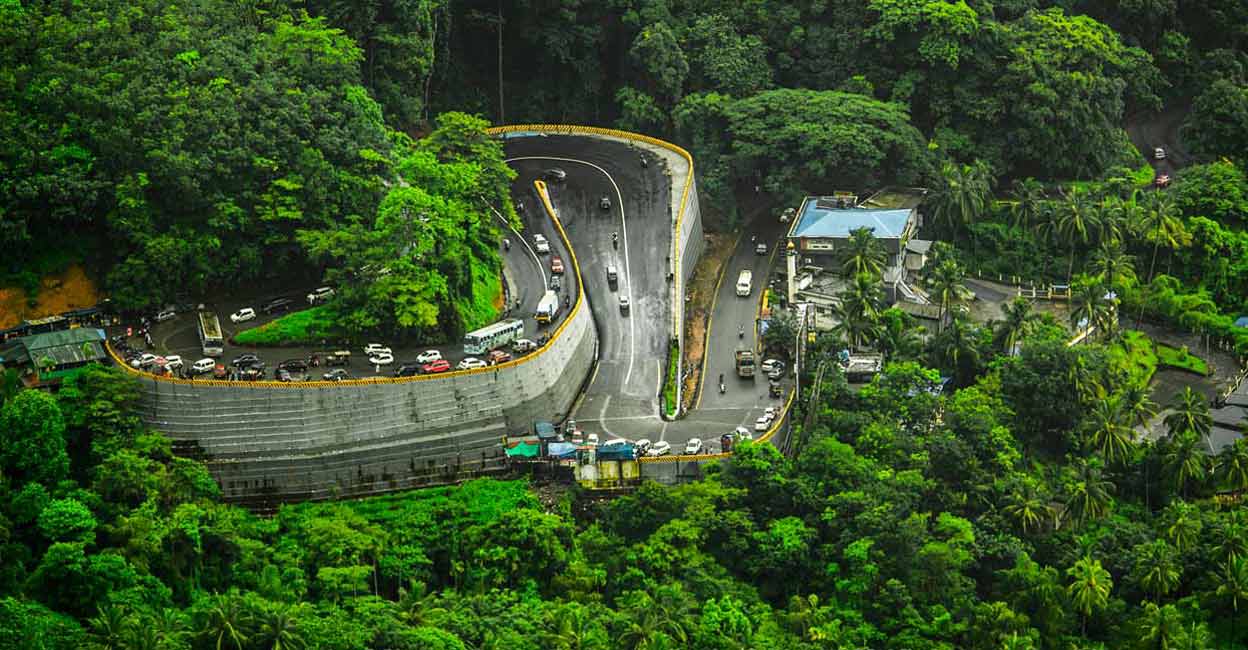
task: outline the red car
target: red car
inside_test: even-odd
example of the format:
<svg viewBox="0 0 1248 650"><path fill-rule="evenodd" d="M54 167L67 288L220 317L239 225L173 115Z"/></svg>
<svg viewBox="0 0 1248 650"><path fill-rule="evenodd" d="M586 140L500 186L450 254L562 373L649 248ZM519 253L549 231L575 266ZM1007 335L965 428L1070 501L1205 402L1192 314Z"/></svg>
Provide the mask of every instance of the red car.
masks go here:
<svg viewBox="0 0 1248 650"><path fill-rule="evenodd" d="M449 362L444 359L440 359L424 365L421 370L427 374L432 374L445 372L451 369Z"/></svg>
<svg viewBox="0 0 1248 650"><path fill-rule="evenodd" d="M559 256L554 256L551 260L551 270L552 274L564 274L564 265L562 260Z"/></svg>
<svg viewBox="0 0 1248 650"><path fill-rule="evenodd" d="M1165 174L1160 174L1155 179L1155 183L1156 187L1160 188L1164 188L1170 185L1171 180L1170 176Z"/></svg>

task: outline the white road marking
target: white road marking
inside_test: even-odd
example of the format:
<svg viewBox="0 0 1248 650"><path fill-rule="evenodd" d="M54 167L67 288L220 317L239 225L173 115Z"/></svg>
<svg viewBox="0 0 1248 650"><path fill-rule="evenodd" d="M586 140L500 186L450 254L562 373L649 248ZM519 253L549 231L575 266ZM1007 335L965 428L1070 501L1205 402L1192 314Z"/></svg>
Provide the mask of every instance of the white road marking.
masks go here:
<svg viewBox="0 0 1248 650"><path fill-rule="evenodd" d="M536 253L525 237L515 230L495 207L487 203L487 205L504 225L509 230L514 234L517 240L524 244L531 256L538 270L538 274L542 279L544 290L549 290L547 278L543 267Z"/></svg>
<svg viewBox="0 0 1248 650"><path fill-rule="evenodd" d="M614 179L605 169L591 162L571 158L548 156L525 156L505 159L505 163L521 160L552 160L582 164L594 168L605 176L611 184L617 195L617 204L619 208L623 243L623 253L627 286L627 291L630 307L636 304L631 289L631 266L628 253L628 246L627 223L623 209L622 193ZM632 314L628 317L629 341L629 359L623 384L627 385L631 376L635 357L635 341L633 319Z"/></svg>
<svg viewBox="0 0 1248 650"><path fill-rule="evenodd" d="M603 401L602 407L601 407L597 421L601 424L603 431L611 437L617 437L607 428L606 423L605 414L611 400L611 396L607 395Z"/></svg>

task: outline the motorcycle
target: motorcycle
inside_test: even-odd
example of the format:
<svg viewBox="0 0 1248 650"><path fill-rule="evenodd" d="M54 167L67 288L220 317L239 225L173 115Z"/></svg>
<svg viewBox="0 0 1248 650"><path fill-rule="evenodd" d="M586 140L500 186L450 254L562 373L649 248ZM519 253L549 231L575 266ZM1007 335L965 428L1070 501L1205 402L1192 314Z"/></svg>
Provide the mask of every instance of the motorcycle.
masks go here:
<svg viewBox="0 0 1248 650"><path fill-rule="evenodd" d="M726 392L726 387L724 381L724 376L722 373L719 378L719 385L720 393L723 394Z"/></svg>
<svg viewBox="0 0 1248 650"><path fill-rule="evenodd" d="M613 233L612 236L612 243L614 248L618 250L618 233Z"/></svg>
<svg viewBox="0 0 1248 650"><path fill-rule="evenodd" d="M743 339L744 335L744 328L743 326L739 326L739 338Z"/></svg>

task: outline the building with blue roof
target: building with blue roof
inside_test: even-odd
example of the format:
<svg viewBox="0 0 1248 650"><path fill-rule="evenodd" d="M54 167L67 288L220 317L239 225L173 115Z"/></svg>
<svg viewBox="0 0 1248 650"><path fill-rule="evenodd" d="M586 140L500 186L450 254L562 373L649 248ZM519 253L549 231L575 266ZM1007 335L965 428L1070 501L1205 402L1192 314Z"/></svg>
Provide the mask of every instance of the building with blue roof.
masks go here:
<svg viewBox="0 0 1248 650"><path fill-rule="evenodd" d="M861 228L868 228L881 243L886 251L894 258L902 254L908 241L914 236L919 226L917 210L913 208L885 209L852 206L852 201L842 197L808 197L803 201L787 236L801 255L832 256L849 241L851 231Z"/></svg>

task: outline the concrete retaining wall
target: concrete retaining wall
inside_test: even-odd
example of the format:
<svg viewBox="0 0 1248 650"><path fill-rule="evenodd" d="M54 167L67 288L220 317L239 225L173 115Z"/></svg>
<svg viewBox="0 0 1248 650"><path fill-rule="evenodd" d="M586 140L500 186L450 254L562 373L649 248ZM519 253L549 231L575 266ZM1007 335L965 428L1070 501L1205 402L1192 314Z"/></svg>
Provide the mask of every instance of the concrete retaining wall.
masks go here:
<svg viewBox="0 0 1248 650"><path fill-rule="evenodd" d="M168 434L184 453L201 457L221 484L225 498L237 501L266 496L274 500L297 500L366 494L417 486L504 468L501 437L529 430L536 419L558 420L567 412L591 366L596 336L588 308L574 313L561 334L543 353L531 356L523 363L469 373L458 373L420 381L271 386L236 383L222 385L142 379L145 423Z"/></svg>

